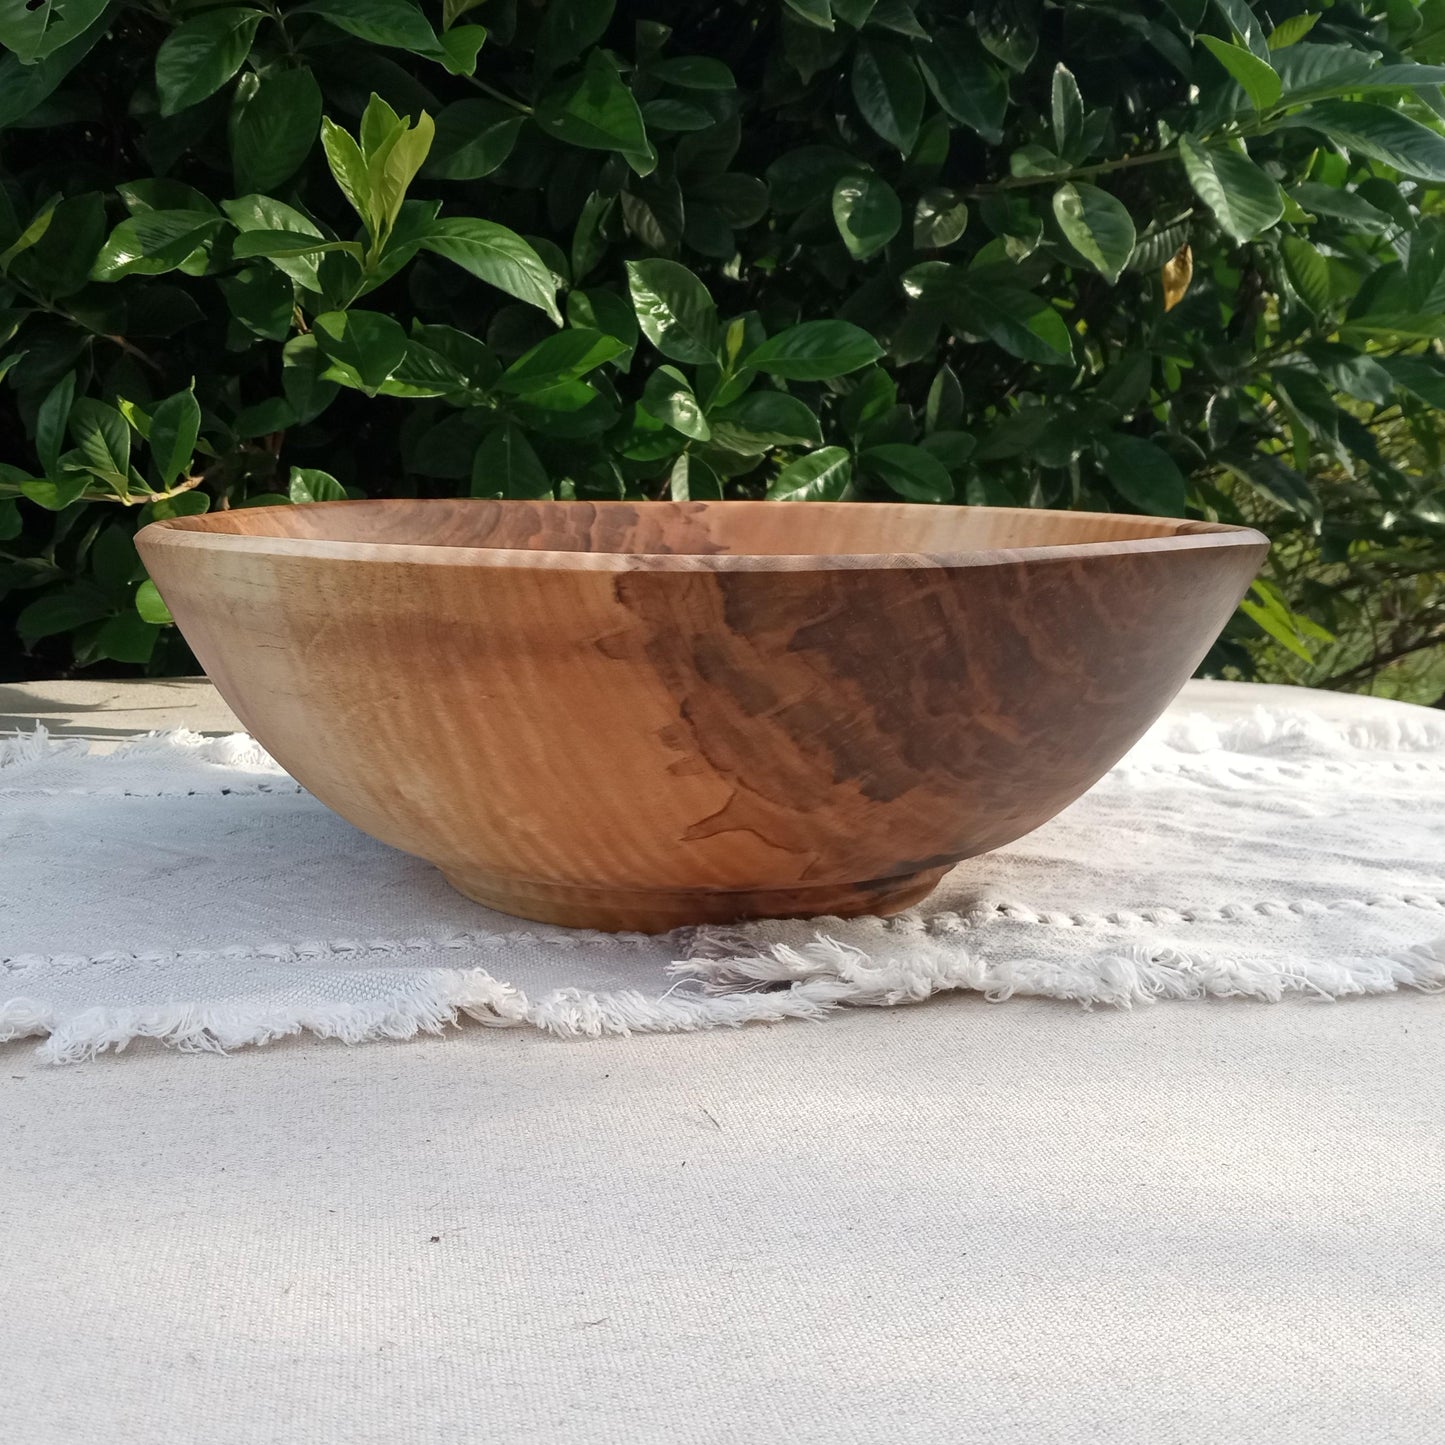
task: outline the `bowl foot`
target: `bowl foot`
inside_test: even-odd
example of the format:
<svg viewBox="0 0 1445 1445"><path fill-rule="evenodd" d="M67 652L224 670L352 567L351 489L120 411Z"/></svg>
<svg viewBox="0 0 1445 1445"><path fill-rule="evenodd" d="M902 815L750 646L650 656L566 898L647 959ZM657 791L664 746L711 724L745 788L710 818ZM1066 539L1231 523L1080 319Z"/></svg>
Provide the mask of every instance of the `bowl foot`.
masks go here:
<svg viewBox="0 0 1445 1445"><path fill-rule="evenodd" d="M448 882L468 898L496 911L548 924L613 932L663 933L679 927L706 923L719 924L769 917L892 915L924 899L950 869L946 866L903 875L854 883L743 891L707 890L630 891L538 883L487 874L442 870Z"/></svg>

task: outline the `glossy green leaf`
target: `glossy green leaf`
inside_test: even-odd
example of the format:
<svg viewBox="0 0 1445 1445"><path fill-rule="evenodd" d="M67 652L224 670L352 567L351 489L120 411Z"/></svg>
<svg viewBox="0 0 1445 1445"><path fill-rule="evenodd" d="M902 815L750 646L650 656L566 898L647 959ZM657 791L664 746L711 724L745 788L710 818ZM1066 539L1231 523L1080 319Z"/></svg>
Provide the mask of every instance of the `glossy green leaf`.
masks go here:
<svg viewBox="0 0 1445 1445"><path fill-rule="evenodd" d="M315 318L313 333L322 352L332 364L326 378L364 390L373 396L404 358L407 345L406 334L396 320L379 313L354 309L326 313Z"/></svg>
<svg viewBox="0 0 1445 1445"><path fill-rule="evenodd" d="M713 469L699 457L685 452L676 459L669 474L669 498L675 502L720 500L724 497L721 480Z"/></svg>
<svg viewBox="0 0 1445 1445"><path fill-rule="evenodd" d="M470 77L475 71L479 53L489 34L484 26L468 25L451 29L438 37L439 49L434 55L451 74Z"/></svg>
<svg viewBox="0 0 1445 1445"><path fill-rule="evenodd" d="M1224 20L1229 30L1243 42L1255 55L1266 58L1269 53L1265 34L1249 0L1212 0L1212 6Z"/></svg>
<svg viewBox="0 0 1445 1445"><path fill-rule="evenodd" d="M1280 77L1284 102L1297 104L1307 100L1345 93L1367 83L1376 69L1374 56L1347 46L1304 43L1268 54L1270 62Z"/></svg>
<svg viewBox="0 0 1445 1445"><path fill-rule="evenodd" d="M832 211L839 233L852 256L857 260L865 260L880 251L900 230L902 223L902 208L897 194L889 184L876 174L868 173L842 178L835 186L832 197Z"/></svg>
<svg viewBox="0 0 1445 1445"><path fill-rule="evenodd" d="M256 230L244 232L237 236L232 245L232 254L235 259L263 258L278 260L314 256L333 251L344 251L360 257L363 249L354 242L328 241L320 237L292 231L268 231Z"/></svg>
<svg viewBox="0 0 1445 1445"><path fill-rule="evenodd" d="M1202 145L1186 135L1180 139L1180 152L1189 180L1199 198L1212 210L1221 227L1238 242L1247 241L1276 223L1283 214L1284 200L1278 184L1246 156L1228 148Z"/></svg>
<svg viewBox="0 0 1445 1445"><path fill-rule="evenodd" d="M1038 47L1041 0L977 0L972 8L975 27L985 48L1013 71L1022 72L1032 59Z"/></svg>
<svg viewBox="0 0 1445 1445"><path fill-rule="evenodd" d="M289 474L288 493L291 503L300 504L346 500L346 492L339 482L330 474L322 470L308 468L292 467Z"/></svg>
<svg viewBox="0 0 1445 1445"><path fill-rule="evenodd" d="M884 482L891 490L910 501L939 503L952 500L954 488L947 467L929 451L920 446L905 444L885 444L865 449L857 459L861 471Z"/></svg>
<svg viewBox="0 0 1445 1445"><path fill-rule="evenodd" d="M831 0L784 0L787 8L805 22L824 30L831 31L834 27Z"/></svg>
<svg viewBox="0 0 1445 1445"><path fill-rule="evenodd" d="M282 390L299 423L309 422L326 409L338 392L338 384L322 379L328 360L321 351L314 333L292 337L283 348L282 377Z"/></svg>
<svg viewBox="0 0 1445 1445"><path fill-rule="evenodd" d="M179 517L201 515L210 509L210 498L206 493L196 490L187 490L168 497L157 497L146 504L142 516L149 520L167 520ZM248 503L243 499L237 506L244 506Z"/></svg>
<svg viewBox="0 0 1445 1445"><path fill-rule="evenodd" d="M173 622L172 616L154 582L148 579L140 584L135 596L135 604L137 612L143 620L155 626L168 625Z"/></svg>
<svg viewBox="0 0 1445 1445"><path fill-rule="evenodd" d="M50 390L38 408L35 429L35 444L43 472L48 476L56 475L60 469L60 458L63 450L68 421L76 392L76 374L68 371Z"/></svg>
<svg viewBox="0 0 1445 1445"><path fill-rule="evenodd" d="M1102 459L1105 472L1113 486L1127 502L1144 512L1156 515L1176 517L1184 514L1186 481L1169 454L1147 439L1125 434L1107 437L1103 445Z"/></svg>
<svg viewBox="0 0 1445 1445"><path fill-rule="evenodd" d="M847 489L852 475L852 460L846 449L834 446L822 448L796 460L782 469L768 488L769 500L798 502L839 500Z"/></svg>
<svg viewBox="0 0 1445 1445"><path fill-rule="evenodd" d="M1253 54L1248 48L1230 43L1207 34L1200 34L1197 38L1211 53L1245 92L1256 112L1263 114L1277 105L1281 97L1282 86L1280 77L1269 62Z"/></svg>
<svg viewBox="0 0 1445 1445"><path fill-rule="evenodd" d="M0 7L0 45L14 53L23 64L30 66L61 49L85 32L107 10L106 0L68 0L64 4L49 0L39 0L35 3L25 3L21 0L9 0Z"/></svg>
<svg viewBox="0 0 1445 1445"><path fill-rule="evenodd" d="M601 40L612 18L615 0L552 0L545 8L537 44L539 60L546 69L553 70L578 58L589 48Z"/></svg>
<svg viewBox="0 0 1445 1445"><path fill-rule="evenodd" d="M371 191L371 181L367 160L357 142L350 134L328 118L323 118L321 135L324 151L333 177L352 208L363 221L369 224L374 212Z"/></svg>
<svg viewBox="0 0 1445 1445"><path fill-rule="evenodd" d="M964 234L968 220L968 207L957 191L946 188L930 188L922 193L915 204L912 233L914 248L921 250L937 250L950 246Z"/></svg>
<svg viewBox="0 0 1445 1445"><path fill-rule="evenodd" d="M117 225L96 259L92 269L93 280L113 281L132 274L158 274L175 269L225 223L223 217L210 212L183 210L150 210L135 213Z"/></svg>
<svg viewBox="0 0 1445 1445"><path fill-rule="evenodd" d="M1318 13L1305 13L1289 17L1274 27L1267 37L1268 49L1273 52L1295 44L1305 37L1321 17Z"/></svg>
<svg viewBox="0 0 1445 1445"><path fill-rule="evenodd" d="M474 180L491 174L504 164L512 152L526 118L492 100L460 100L447 106L437 115L434 141L423 170L424 175L453 181Z"/></svg>
<svg viewBox="0 0 1445 1445"><path fill-rule="evenodd" d="M128 480L131 442L130 428L118 410L92 397L81 397L74 402L69 415L69 430L83 465L123 491Z"/></svg>
<svg viewBox="0 0 1445 1445"><path fill-rule="evenodd" d="M413 125L399 124L376 150L367 154L369 193L374 219L373 232L384 231L389 233L395 225L410 186L429 153L434 133L434 122L424 111Z"/></svg>
<svg viewBox="0 0 1445 1445"><path fill-rule="evenodd" d="M133 611L112 616L105 620L96 634L94 642L95 655L100 658L140 665L148 663L153 653L159 630Z"/></svg>
<svg viewBox="0 0 1445 1445"><path fill-rule="evenodd" d="M1320 315L1328 311L1332 296L1328 263L1323 255L1308 242L1298 237L1286 236L1281 239L1281 251L1286 273L1292 287L1312 313Z"/></svg>
<svg viewBox="0 0 1445 1445"><path fill-rule="evenodd" d="M1081 139L1084 122L1084 107L1076 79L1068 67L1061 62L1054 69L1051 87L1051 124L1056 150L1061 155L1068 155Z"/></svg>
<svg viewBox="0 0 1445 1445"><path fill-rule="evenodd" d="M1409 176L1433 182L1445 182L1445 136L1390 108L1364 102L1323 100L1290 117L1288 123L1318 131L1345 149L1391 166Z"/></svg>
<svg viewBox="0 0 1445 1445"><path fill-rule="evenodd" d="M14 258L38 243L48 231L56 209L62 198L58 193L44 203L17 237L0 252L0 273L9 267Z"/></svg>
<svg viewBox="0 0 1445 1445"><path fill-rule="evenodd" d="M539 498L551 495L552 483L544 467L522 429L511 423L505 423L487 434L476 451L471 470L471 494L476 497Z"/></svg>
<svg viewBox="0 0 1445 1445"><path fill-rule="evenodd" d="M939 368L930 386L925 405L925 430L929 433L942 429L956 428L963 417L964 401L962 387L957 374L950 365L946 363Z"/></svg>
<svg viewBox="0 0 1445 1445"><path fill-rule="evenodd" d="M639 404L648 414L686 436L702 442L712 437L711 429L686 376L675 367L663 364L649 376Z"/></svg>
<svg viewBox="0 0 1445 1445"><path fill-rule="evenodd" d="M925 105L925 85L913 55L904 44L896 40L867 38L855 48L851 72L851 89L860 114L880 137L906 155L916 143Z"/></svg>
<svg viewBox="0 0 1445 1445"><path fill-rule="evenodd" d="M148 442L155 467L163 487L170 487L189 467L195 448L201 420L201 410L191 389L177 393L161 402L152 413Z"/></svg>
<svg viewBox="0 0 1445 1445"><path fill-rule="evenodd" d="M298 247L306 245L305 238L312 238L322 245L327 244L319 228L304 214L292 207L267 196L251 195L221 203L225 214L242 234L232 245L243 245L242 237L252 233L285 233L303 238L296 243ZM320 291L317 256L311 252L293 251L277 238L272 237L265 244L276 268L310 291Z"/></svg>
<svg viewBox="0 0 1445 1445"><path fill-rule="evenodd" d="M719 447L746 455L761 455L773 447L788 446L822 446L823 437L817 416L801 399L779 391L755 390L710 414L713 437Z"/></svg>
<svg viewBox="0 0 1445 1445"><path fill-rule="evenodd" d="M18 485L26 499L47 510L60 512L79 500L94 483L94 479L87 473L72 473L53 478L20 481Z"/></svg>
<svg viewBox="0 0 1445 1445"><path fill-rule="evenodd" d="M532 348L504 371L496 384L498 390L524 396L577 380L618 355L624 348L617 338L594 330L567 329L550 336Z"/></svg>
<svg viewBox="0 0 1445 1445"><path fill-rule="evenodd" d="M634 311L627 301L614 291L598 288L589 290L573 290L567 296L567 318L570 325L576 328L600 331L618 340L622 348L610 361L620 371L628 371L640 334L640 328Z"/></svg>
<svg viewBox="0 0 1445 1445"><path fill-rule="evenodd" d="M1002 126L1008 103L1008 92L1003 76L986 54L972 31L956 26L939 29L926 44L919 45L916 51L919 67L929 88L945 111L988 141L995 143L1002 139Z"/></svg>
<svg viewBox="0 0 1445 1445"><path fill-rule="evenodd" d="M746 364L752 368L783 379L803 381L828 380L851 373L879 359L884 350L873 337L852 323L839 320L805 322L792 327L765 341L745 357Z"/></svg>
<svg viewBox="0 0 1445 1445"><path fill-rule="evenodd" d="M1260 629L1296 656L1307 662L1313 661L1313 655L1289 611L1284 607L1273 589L1263 590L1259 583L1250 590L1260 601L1246 599L1240 603L1240 610L1257 623Z"/></svg>
<svg viewBox="0 0 1445 1445"><path fill-rule="evenodd" d="M1379 358L1379 363L1393 379L1396 385L1409 392L1430 407L1445 411L1445 372L1426 358L1417 356L1384 356Z"/></svg>
<svg viewBox="0 0 1445 1445"><path fill-rule="evenodd" d="M206 98L231 78L245 61L263 12L235 6L205 11L181 23L161 44L155 61L155 78L163 115L172 115Z"/></svg>
<svg viewBox="0 0 1445 1445"><path fill-rule="evenodd" d="M647 136L644 120L633 94L601 51L592 51L581 74L559 84L542 98L536 110L536 122L545 132L571 145L620 153L637 174L648 175L656 166L656 155Z"/></svg>
<svg viewBox="0 0 1445 1445"><path fill-rule="evenodd" d="M630 293L641 331L662 354L673 360L703 364L714 360L719 340L716 308L706 287L688 268L663 258L626 263Z"/></svg>
<svg viewBox="0 0 1445 1445"><path fill-rule="evenodd" d="M445 29L450 29L461 17L482 4L485 0L443 0L443 24Z"/></svg>
<svg viewBox="0 0 1445 1445"><path fill-rule="evenodd" d="M89 584L81 584L40 597L23 608L16 621L17 634L27 648L46 638L107 617L113 610L110 600L101 592Z"/></svg>
<svg viewBox="0 0 1445 1445"><path fill-rule="evenodd" d="M1008 285L977 285L947 308L950 325L983 335L1018 358L1041 365L1068 365L1072 363L1072 349L1067 325L1056 309L1036 295Z"/></svg>
<svg viewBox="0 0 1445 1445"><path fill-rule="evenodd" d="M555 301L556 281L552 272L533 248L516 233L493 222L471 217L447 217L434 222L421 242L422 247L455 263L490 285L540 310L560 326L561 316Z"/></svg>
<svg viewBox="0 0 1445 1445"><path fill-rule="evenodd" d="M437 39L432 27L420 8L408 0L312 0L294 13L321 15L332 25L364 41L422 54L437 54Z"/></svg>
<svg viewBox="0 0 1445 1445"><path fill-rule="evenodd" d="M237 189L243 192L265 191L283 184L302 165L318 138L322 111L321 91L310 69L300 68L247 77L238 87L230 118L230 147Z"/></svg>
<svg viewBox="0 0 1445 1445"><path fill-rule="evenodd" d="M85 192L65 198L53 210L49 224L33 244L14 258L8 268L11 276L50 301L66 298L81 290L88 282L106 236L106 214L103 200L97 192Z"/></svg>
<svg viewBox="0 0 1445 1445"><path fill-rule="evenodd" d="M1112 283L1117 281L1134 250L1136 238L1134 224L1125 206L1109 193L1087 183L1071 182L1060 186L1054 193L1052 200L1053 213L1061 231L1079 254Z"/></svg>
<svg viewBox="0 0 1445 1445"><path fill-rule="evenodd" d="M1304 182L1290 189L1289 196L1308 212L1344 221L1354 230L1377 234L1387 234L1396 229L1396 223L1389 215L1372 205L1356 192L1312 182Z"/></svg>
<svg viewBox="0 0 1445 1445"><path fill-rule="evenodd" d="M651 76L668 84L684 89L706 91L730 91L736 88L736 81L731 70L723 61L710 56L682 56L666 58L650 67Z"/></svg>

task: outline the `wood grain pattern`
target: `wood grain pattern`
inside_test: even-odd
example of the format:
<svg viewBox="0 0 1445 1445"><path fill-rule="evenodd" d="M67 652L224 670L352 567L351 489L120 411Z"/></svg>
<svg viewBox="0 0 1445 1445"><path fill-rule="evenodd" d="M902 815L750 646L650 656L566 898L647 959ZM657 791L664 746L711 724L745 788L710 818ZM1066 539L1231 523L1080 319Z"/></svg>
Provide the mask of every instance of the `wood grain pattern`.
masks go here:
<svg viewBox="0 0 1445 1445"><path fill-rule="evenodd" d="M137 539L146 564L202 665L251 732L320 800L378 839L433 861L462 892L488 906L553 923L645 931L750 917L896 911L921 899L956 861L1002 845L1042 824L1104 774L1169 703L1229 617L1269 546L1258 532L1203 523L1085 513L863 504L379 501L231 511L152 524Z"/></svg>

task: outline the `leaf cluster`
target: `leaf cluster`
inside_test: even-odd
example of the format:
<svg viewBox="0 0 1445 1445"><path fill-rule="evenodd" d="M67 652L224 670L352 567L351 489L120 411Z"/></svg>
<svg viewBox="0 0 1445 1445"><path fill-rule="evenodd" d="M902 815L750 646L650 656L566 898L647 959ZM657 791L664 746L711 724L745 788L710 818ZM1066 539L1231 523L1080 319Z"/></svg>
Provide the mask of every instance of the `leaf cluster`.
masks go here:
<svg viewBox="0 0 1445 1445"><path fill-rule="evenodd" d="M1342 584L1383 549L1414 579L1439 565L1445 517L1438 467L1445 328L1445 1L985 0L726 0L700 7L623 0L263 0L219 6L194 0L17 0L0 13L0 628L19 639L8 672L113 662L167 672L189 662L133 552L134 528L158 516L361 495L834 499L1126 510L1261 522L1282 541L1277 569L1241 613L1212 662L1244 674L1333 646L1369 619ZM1436 592L1422 587L1418 633L1432 646Z"/></svg>

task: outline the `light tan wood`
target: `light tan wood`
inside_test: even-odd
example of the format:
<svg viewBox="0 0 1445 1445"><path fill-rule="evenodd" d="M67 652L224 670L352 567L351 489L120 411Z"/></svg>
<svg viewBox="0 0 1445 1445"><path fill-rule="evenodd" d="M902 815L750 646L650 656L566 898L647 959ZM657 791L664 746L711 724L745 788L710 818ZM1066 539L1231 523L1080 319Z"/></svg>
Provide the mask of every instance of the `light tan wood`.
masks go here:
<svg viewBox="0 0 1445 1445"><path fill-rule="evenodd" d="M201 663L247 728L320 800L378 839L434 862L463 893L493 908L563 925L650 931L747 917L896 911L920 900L955 862L1007 843L1045 822L1107 772L1166 706L1226 622L1269 546L1257 532L1205 523L1101 514L874 504L492 502L391 500L231 511L152 524L137 539L148 568Z"/></svg>

